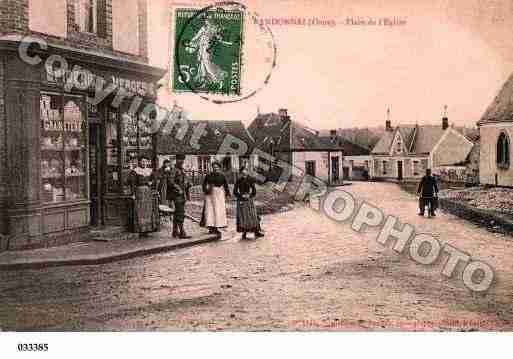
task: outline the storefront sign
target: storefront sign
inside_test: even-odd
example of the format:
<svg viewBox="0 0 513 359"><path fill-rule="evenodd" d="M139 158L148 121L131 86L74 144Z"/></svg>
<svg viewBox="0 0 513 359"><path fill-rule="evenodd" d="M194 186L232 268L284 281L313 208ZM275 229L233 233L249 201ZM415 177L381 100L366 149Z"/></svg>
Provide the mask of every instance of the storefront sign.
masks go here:
<svg viewBox="0 0 513 359"><path fill-rule="evenodd" d="M46 73L46 81L51 84L63 85L66 91L70 91L75 88L75 89L95 91L96 87L96 82L103 79L103 89L112 84L118 89L122 89L132 96L147 96L152 97L156 96L155 84L148 82L128 79L120 76L110 75L103 75L95 73L78 65L70 66L65 65L61 62L57 61L44 68ZM60 64L58 68L53 67L54 63ZM61 70L66 67L65 71Z"/></svg>

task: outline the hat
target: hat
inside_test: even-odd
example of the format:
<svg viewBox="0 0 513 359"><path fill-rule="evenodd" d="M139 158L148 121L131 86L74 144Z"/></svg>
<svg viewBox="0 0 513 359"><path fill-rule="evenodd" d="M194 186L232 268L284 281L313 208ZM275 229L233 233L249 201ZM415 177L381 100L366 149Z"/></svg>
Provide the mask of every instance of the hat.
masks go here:
<svg viewBox="0 0 513 359"><path fill-rule="evenodd" d="M177 154L176 156L176 160L185 160L186 157L185 154Z"/></svg>

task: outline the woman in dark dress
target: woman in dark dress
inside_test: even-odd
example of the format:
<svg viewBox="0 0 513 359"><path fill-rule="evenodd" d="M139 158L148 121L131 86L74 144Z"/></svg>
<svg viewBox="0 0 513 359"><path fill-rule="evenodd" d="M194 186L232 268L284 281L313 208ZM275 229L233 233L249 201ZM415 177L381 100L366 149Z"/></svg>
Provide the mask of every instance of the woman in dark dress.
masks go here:
<svg viewBox="0 0 513 359"><path fill-rule="evenodd" d="M200 226L208 228L210 233L214 233L220 235L219 229L227 227L226 202L225 197L229 197L230 195L229 187L225 176L221 171L221 166L218 162L214 162L212 165L213 172L207 174L203 182L203 189L205 196L204 206Z"/></svg>
<svg viewBox="0 0 513 359"><path fill-rule="evenodd" d="M128 181L131 189L133 204L130 208L129 220L132 232L139 233L144 237L150 232L154 232L160 230L160 219L158 209L158 196L155 195L152 188L155 182L155 180L151 166L151 159L142 156L139 160L139 165L132 170L129 174Z"/></svg>
<svg viewBox="0 0 513 359"><path fill-rule="evenodd" d="M240 173L240 176L235 185L234 190L234 194L237 199L237 207L236 226L237 232L242 233L242 239L246 239L247 232L253 232L257 238L262 236L259 219L253 199L256 195L256 188L254 180L250 178L247 169L243 168Z"/></svg>

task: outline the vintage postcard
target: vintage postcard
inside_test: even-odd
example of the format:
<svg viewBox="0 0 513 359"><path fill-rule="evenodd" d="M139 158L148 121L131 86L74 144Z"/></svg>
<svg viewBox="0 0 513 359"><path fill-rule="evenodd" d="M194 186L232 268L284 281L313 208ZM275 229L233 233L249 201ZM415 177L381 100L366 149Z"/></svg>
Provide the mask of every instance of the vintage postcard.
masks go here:
<svg viewBox="0 0 513 359"><path fill-rule="evenodd" d="M513 41L513 2L509 0L323 0L226 0L0 0L0 332L200 332L510 332L513 328ZM53 352L51 341L19 339L12 352Z"/></svg>

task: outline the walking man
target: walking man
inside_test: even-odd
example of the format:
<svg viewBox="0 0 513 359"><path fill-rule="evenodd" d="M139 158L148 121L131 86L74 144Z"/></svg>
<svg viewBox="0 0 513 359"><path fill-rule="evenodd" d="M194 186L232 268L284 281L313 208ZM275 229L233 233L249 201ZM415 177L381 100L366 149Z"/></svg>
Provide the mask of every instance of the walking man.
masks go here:
<svg viewBox="0 0 513 359"><path fill-rule="evenodd" d="M417 192L420 196L419 201L419 208L420 210L419 215L424 217L425 207L427 205L429 205L429 216L435 216L435 206L436 202L435 198L438 194L438 188L435 177L431 173L431 169L426 169L426 174L421 180L418 187Z"/></svg>
<svg viewBox="0 0 513 359"><path fill-rule="evenodd" d="M172 236L175 238L191 238L186 233L184 229L185 209L186 200L189 198L189 184L186 180L185 173L183 167L185 155L176 155L176 163L170 174L167 178L167 199L171 202L173 202L175 211L173 219L173 227Z"/></svg>

